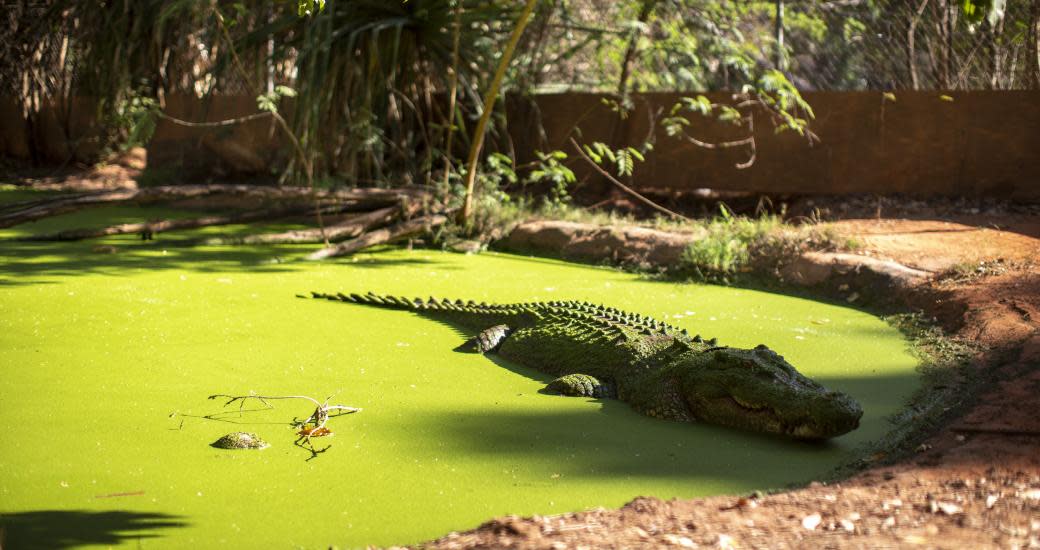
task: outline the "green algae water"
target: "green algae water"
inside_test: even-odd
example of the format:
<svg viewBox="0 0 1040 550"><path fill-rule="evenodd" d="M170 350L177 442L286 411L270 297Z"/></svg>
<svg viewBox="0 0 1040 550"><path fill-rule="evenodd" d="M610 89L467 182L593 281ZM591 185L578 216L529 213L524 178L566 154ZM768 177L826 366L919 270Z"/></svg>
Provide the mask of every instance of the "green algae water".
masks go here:
<svg viewBox="0 0 1040 550"><path fill-rule="evenodd" d="M461 255L424 250L391 249L324 264L293 261L310 247L185 248L177 239L219 232L213 229L143 243L130 235L103 240L118 251L92 252L99 241L72 243L0 243L0 545L9 549L120 545L149 548L348 547L413 543L477 525L500 514L546 514L620 505L638 495L685 498L779 487L821 476L889 428L885 418L898 410L919 384L914 360L900 334L877 318L854 309L752 290L648 281L617 271L504 254ZM296 298L307 291L379 291L396 295L458 297L480 301L589 300L656 317L733 346L770 345L804 373L859 399L865 411L860 429L826 444L805 444L708 426L671 423L637 415L624 403L538 394L549 377L495 358L451 351L465 338L457 329L404 312ZM365 409L328 421L335 436L314 440L316 449L332 446L311 461L287 423L314 410L304 402L278 401L267 411L252 401L241 411L207 395L250 394L307 395ZM106 209L71 215L0 232L1 236L170 215L160 210ZM265 450L228 451L209 447L220 436L235 431L255 432L272 445Z"/></svg>

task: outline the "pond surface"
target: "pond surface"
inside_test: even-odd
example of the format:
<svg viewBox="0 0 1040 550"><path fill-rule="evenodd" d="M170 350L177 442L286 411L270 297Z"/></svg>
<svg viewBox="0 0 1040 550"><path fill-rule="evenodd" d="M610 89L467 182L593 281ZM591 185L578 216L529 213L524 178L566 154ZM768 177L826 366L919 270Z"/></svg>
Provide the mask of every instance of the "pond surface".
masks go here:
<svg viewBox="0 0 1040 550"><path fill-rule="evenodd" d="M548 514L620 505L638 495L683 498L779 487L825 474L862 444L880 437L888 427L885 417L896 411L919 385L915 361L900 334L877 318L853 309L751 290L647 281L618 271L502 254L462 255L400 248L322 264L291 261L313 247L189 248L175 246L183 233L146 244L130 236L104 239L117 253L91 252L98 243L0 243L0 520L11 548L128 545L142 547L344 547L414 543L506 514ZM861 428L826 445L792 442L708 426L671 423L638 415L622 403L538 394L548 377L505 362L451 351L464 337L455 329L411 314L293 297L309 291L367 291L503 302L566 299L589 300L656 317L736 347L768 343L804 373L859 399L865 411ZM272 410L234 413L221 422L200 417L225 410L210 393L308 395L365 409L328 422L335 435L315 442L332 447L311 461L286 423L313 411L307 404L281 401ZM113 208L71 215L0 232L0 236L160 216L169 212ZM223 451L208 444L232 431L254 431L272 445L261 451Z"/></svg>

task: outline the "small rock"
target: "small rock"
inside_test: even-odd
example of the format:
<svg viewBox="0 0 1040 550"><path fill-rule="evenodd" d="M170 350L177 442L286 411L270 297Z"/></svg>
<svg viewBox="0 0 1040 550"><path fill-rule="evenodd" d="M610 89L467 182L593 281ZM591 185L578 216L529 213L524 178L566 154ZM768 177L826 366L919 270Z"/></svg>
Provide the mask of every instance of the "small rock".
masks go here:
<svg viewBox="0 0 1040 550"><path fill-rule="evenodd" d="M894 527L896 523L895 517L889 516L882 522L882 526L888 528Z"/></svg>
<svg viewBox="0 0 1040 550"><path fill-rule="evenodd" d="M662 537L669 545L678 546L685 546L684 541L688 541L689 544L693 544L693 541L686 537L682 537L672 534L666 534Z"/></svg>
<svg viewBox="0 0 1040 550"><path fill-rule="evenodd" d="M241 432L235 432L225 435L210 445L214 447L224 449L262 449L268 447L268 443L264 441L257 435L253 433Z"/></svg>
<svg viewBox="0 0 1040 550"><path fill-rule="evenodd" d="M903 504L900 498L896 498L892 499L883 501L882 506L882 510L888 510L892 508L900 508Z"/></svg>
<svg viewBox="0 0 1040 550"><path fill-rule="evenodd" d="M1030 490L1022 492L1021 496L1026 499L1035 501L1040 500L1040 489L1030 489Z"/></svg>
<svg viewBox="0 0 1040 550"><path fill-rule="evenodd" d="M742 508L755 509L758 505L757 501L753 498L740 497L737 501L736 506Z"/></svg>
<svg viewBox="0 0 1040 550"><path fill-rule="evenodd" d="M929 501L929 506L932 513L940 513L947 515L954 515L963 513L963 509L959 506L953 503L934 501Z"/></svg>
<svg viewBox="0 0 1040 550"><path fill-rule="evenodd" d="M986 501L986 508L991 510L999 498L997 495L991 494L987 496Z"/></svg>
<svg viewBox="0 0 1040 550"><path fill-rule="evenodd" d="M719 534L715 545L719 548L729 548L733 547L733 539L731 536L724 534Z"/></svg>
<svg viewBox="0 0 1040 550"><path fill-rule="evenodd" d="M631 528L632 532L641 538L648 538L649 534L643 529L637 526Z"/></svg>
<svg viewBox="0 0 1040 550"><path fill-rule="evenodd" d="M801 522L803 527L808 530L815 530L818 525L820 524L822 519L820 514L811 514L811 515L804 517Z"/></svg>
<svg viewBox="0 0 1040 550"><path fill-rule="evenodd" d="M847 532L852 533L855 531L855 526L853 522L847 519L842 519L844 520L840 520L840 524L843 529Z"/></svg>

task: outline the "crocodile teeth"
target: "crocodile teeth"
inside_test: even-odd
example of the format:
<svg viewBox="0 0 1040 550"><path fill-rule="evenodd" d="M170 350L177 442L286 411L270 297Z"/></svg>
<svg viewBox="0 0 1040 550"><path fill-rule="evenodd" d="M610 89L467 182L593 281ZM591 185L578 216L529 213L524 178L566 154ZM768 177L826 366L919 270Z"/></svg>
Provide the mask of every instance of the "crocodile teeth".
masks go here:
<svg viewBox="0 0 1040 550"><path fill-rule="evenodd" d="M817 435L814 431L809 424L800 424L791 431L792 435L799 437L813 437Z"/></svg>

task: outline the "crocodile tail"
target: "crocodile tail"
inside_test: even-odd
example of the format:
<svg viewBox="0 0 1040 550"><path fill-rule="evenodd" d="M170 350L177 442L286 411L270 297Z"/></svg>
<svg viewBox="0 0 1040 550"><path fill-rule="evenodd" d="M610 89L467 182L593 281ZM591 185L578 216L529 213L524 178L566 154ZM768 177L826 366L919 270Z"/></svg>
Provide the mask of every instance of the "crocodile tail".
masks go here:
<svg viewBox="0 0 1040 550"><path fill-rule="evenodd" d="M315 292L311 291L312 298L319 299L323 299L346 302L392 309L415 310L421 308L424 303L421 299L410 299L403 297L398 297L387 295L380 295L370 292L364 295L353 293L349 294L339 293L334 294Z"/></svg>
<svg viewBox="0 0 1040 550"><path fill-rule="evenodd" d="M313 298L332 300L384 308L412 311L424 316L462 326L479 331L495 325L504 324L514 328L530 324L535 318L529 308L523 304L505 305L489 304L481 302L430 298L426 300L419 298L414 299L369 293L363 295L354 293L348 294L340 293L332 294L311 292Z"/></svg>

